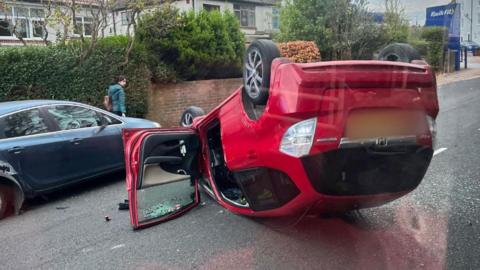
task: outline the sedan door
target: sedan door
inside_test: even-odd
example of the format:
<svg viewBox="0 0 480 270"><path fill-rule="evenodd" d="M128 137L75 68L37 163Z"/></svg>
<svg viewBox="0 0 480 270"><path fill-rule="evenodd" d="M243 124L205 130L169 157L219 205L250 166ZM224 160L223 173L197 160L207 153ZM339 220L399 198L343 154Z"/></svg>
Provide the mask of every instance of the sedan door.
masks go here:
<svg viewBox="0 0 480 270"><path fill-rule="evenodd" d="M40 109L35 108L11 114L0 118L0 150L8 163L13 167L24 185L36 191L48 189L61 184L66 180L66 169L63 163L66 157L66 152L62 151L66 146L62 136L55 132L55 129L44 115Z"/></svg>
<svg viewBox="0 0 480 270"><path fill-rule="evenodd" d="M78 180L120 169L124 167L123 150L123 145L121 135L122 122L115 118L92 109L86 107L68 104L69 105L58 105L50 106L45 108L46 113L50 116L61 131L64 138L68 143L66 159L64 164L68 169L68 174L70 179Z"/></svg>

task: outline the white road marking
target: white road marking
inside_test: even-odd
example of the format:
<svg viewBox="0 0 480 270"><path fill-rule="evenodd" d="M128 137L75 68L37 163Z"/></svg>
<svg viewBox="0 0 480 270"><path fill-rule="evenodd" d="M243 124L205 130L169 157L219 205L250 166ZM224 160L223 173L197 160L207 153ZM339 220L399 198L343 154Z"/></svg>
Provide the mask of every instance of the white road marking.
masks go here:
<svg viewBox="0 0 480 270"><path fill-rule="evenodd" d="M447 150L447 148L440 148L436 150L435 149L433 156L437 155Z"/></svg>
<svg viewBox="0 0 480 270"><path fill-rule="evenodd" d="M111 250L117 249L120 248L125 247L125 244L118 244L120 245L116 245L111 248Z"/></svg>

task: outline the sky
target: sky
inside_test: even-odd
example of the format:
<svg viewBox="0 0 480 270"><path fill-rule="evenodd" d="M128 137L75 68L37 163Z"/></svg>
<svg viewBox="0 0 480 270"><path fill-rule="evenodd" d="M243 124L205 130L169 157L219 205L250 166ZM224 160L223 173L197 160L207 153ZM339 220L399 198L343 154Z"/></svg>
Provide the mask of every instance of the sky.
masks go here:
<svg viewBox="0 0 480 270"><path fill-rule="evenodd" d="M426 16L426 8L434 6L445 5L451 2L450 0L401 0L402 3L405 9L405 13L409 20L411 24L417 24L424 25ZM369 0L369 6L371 10L376 11L385 11L384 4L384 0Z"/></svg>

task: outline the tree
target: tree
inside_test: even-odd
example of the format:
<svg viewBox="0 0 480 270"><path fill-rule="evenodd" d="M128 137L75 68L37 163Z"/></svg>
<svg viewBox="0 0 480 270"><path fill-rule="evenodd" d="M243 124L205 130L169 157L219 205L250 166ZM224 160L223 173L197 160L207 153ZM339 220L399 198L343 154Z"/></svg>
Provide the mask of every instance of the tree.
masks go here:
<svg viewBox="0 0 480 270"><path fill-rule="evenodd" d="M387 40L387 43L398 42L407 42L409 34L409 22L405 17L404 8L400 1L401 0L385 0L385 8L384 23L382 28Z"/></svg>
<svg viewBox="0 0 480 270"><path fill-rule="evenodd" d="M129 10L128 24L127 29L128 44L123 63L122 62L121 67L125 67L129 62L129 58L135 44L135 38L132 36L131 29L135 34L137 25L137 21L139 18L141 12L145 10L147 4L145 0L129 0L126 2L126 6ZM155 4L155 2L150 1L149 4Z"/></svg>
<svg viewBox="0 0 480 270"><path fill-rule="evenodd" d="M326 0L322 1L314 0L290 0L282 10L280 20L280 31L279 38L281 41L302 40L310 40L315 42L319 48L324 59L350 59L356 57L363 57L378 46L378 40L382 40L380 37L382 34L378 26L374 24L373 19L368 12L366 0ZM360 55L357 51L361 51Z"/></svg>

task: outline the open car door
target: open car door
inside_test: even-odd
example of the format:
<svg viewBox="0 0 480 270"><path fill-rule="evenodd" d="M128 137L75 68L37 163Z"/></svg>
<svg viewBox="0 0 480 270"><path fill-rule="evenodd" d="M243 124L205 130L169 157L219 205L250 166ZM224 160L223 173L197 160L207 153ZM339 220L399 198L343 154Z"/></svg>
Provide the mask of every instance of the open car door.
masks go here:
<svg viewBox="0 0 480 270"><path fill-rule="evenodd" d="M123 136L126 166L126 183L129 196L129 205L131 222L134 229L139 229L175 218L196 206L199 202L198 180L199 176L198 163L198 153L200 153L200 142L199 137L194 130L187 128L180 128L176 129L123 129Z"/></svg>

